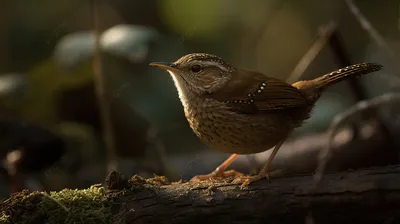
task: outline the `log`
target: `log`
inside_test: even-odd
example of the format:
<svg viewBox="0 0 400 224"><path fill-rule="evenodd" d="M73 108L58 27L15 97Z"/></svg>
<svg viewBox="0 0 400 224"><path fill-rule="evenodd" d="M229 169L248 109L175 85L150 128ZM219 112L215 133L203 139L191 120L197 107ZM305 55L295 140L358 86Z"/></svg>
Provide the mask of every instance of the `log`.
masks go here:
<svg viewBox="0 0 400 224"><path fill-rule="evenodd" d="M101 186L97 185L85 190L65 190L48 195L37 192L30 193L24 192L15 195L0 205L1 213L0 223L55 223L91 223L205 223L209 222L222 223L277 223L281 224L290 223L391 223L399 218L400 204L400 166L386 166L326 175L317 189L313 187L314 183L312 176L296 176L257 181L244 189L225 181L184 182L170 183L164 177L145 179L135 176L128 180L118 173L112 172L106 180L106 190ZM26 222L28 218L35 221Z"/></svg>

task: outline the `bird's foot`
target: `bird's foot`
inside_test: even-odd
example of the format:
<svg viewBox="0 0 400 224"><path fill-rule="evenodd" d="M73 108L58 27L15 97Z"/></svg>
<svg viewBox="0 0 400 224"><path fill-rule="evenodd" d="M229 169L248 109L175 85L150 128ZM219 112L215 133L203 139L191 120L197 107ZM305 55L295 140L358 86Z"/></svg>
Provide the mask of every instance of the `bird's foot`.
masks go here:
<svg viewBox="0 0 400 224"><path fill-rule="evenodd" d="M241 184L240 188L243 189L252 182L259 180L265 177L266 176L262 176L259 174L251 176L244 176L238 177L231 182L234 184Z"/></svg>
<svg viewBox="0 0 400 224"><path fill-rule="evenodd" d="M253 182L257 181L263 178L265 178L269 181L270 181L270 177L278 177L283 175L284 171L285 170L275 170L277 171L267 172L261 172L255 175L250 176L248 175L244 176L240 176L233 180L232 183L235 184L241 184L240 188L243 189L248 185Z"/></svg>
<svg viewBox="0 0 400 224"><path fill-rule="evenodd" d="M223 171L216 169L218 170L216 170L209 174L201 175L194 176L190 181L193 182L201 181L205 180L209 180L222 178L233 177L237 177L244 176L244 174L234 170Z"/></svg>

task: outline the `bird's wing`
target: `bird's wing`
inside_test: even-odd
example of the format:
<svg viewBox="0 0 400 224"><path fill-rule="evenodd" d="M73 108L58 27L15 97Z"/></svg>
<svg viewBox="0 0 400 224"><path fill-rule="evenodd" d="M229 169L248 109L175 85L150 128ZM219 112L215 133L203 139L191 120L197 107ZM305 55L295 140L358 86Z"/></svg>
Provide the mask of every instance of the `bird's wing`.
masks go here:
<svg viewBox="0 0 400 224"><path fill-rule="evenodd" d="M303 107L311 104L307 98L304 93L300 90L285 82L278 79L266 77L266 76L260 73L253 71L241 69L238 69L232 78L226 86L220 90L210 94L211 98L228 103L234 111L245 113L254 113L266 111Z"/></svg>

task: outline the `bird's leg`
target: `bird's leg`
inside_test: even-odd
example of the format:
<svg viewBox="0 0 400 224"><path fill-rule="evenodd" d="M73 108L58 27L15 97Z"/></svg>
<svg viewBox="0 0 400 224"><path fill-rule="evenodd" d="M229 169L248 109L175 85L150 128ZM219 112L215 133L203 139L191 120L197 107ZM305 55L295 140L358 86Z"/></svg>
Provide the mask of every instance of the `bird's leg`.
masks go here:
<svg viewBox="0 0 400 224"><path fill-rule="evenodd" d="M230 170L226 171L227 167L238 157L238 154L233 154L227 159L212 172L212 173L204 175L198 175L192 178L191 181L197 181L206 180L218 177L224 177L239 176L243 176L243 174L234 170Z"/></svg>
<svg viewBox="0 0 400 224"><path fill-rule="evenodd" d="M259 173L253 176L241 176L235 179L232 183L237 184L242 183L241 188L242 188L251 183L252 182L259 180L265 177L268 179L269 179L269 168L272 163L272 162L278 151L282 145L284 141L282 141L276 145L275 146L271 154L268 159L266 164L262 168L259 172ZM277 173L274 172L274 174L278 174L282 172L281 171L277 171Z"/></svg>

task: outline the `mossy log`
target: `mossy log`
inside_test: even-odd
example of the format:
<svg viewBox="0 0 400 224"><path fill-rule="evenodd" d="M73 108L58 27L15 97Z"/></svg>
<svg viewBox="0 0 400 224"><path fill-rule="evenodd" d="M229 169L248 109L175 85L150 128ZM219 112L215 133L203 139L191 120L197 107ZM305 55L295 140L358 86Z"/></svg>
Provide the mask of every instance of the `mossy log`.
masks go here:
<svg viewBox="0 0 400 224"><path fill-rule="evenodd" d="M65 190L48 194L39 192L30 193L26 191L16 194L1 204L2 217L0 223L158 223L205 223L209 222L224 223L362 223L383 223L395 220L400 210L400 166L388 166L326 175L317 191L312 176L297 176L277 178L256 182L241 190L239 185L233 185L225 181L186 183L169 183L166 178L160 177L145 179L135 176L128 180L123 178L119 173L113 172L107 177L106 186L97 185L85 190Z"/></svg>

